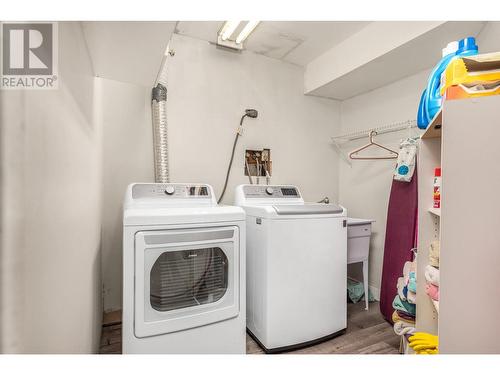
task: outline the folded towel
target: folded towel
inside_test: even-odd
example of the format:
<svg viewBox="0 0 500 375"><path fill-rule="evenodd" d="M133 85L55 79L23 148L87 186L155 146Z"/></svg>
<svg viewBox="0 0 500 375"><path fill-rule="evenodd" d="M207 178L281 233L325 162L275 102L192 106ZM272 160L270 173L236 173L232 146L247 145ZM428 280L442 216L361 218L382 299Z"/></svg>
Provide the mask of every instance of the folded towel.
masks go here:
<svg viewBox="0 0 500 375"><path fill-rule="evenodd" d="M410 272L409 275L408 290L414 293L416 293L417 284L416 281L416 272Z"/></svg>
<svg viewBox="0 0 500 375"><path fill-rule="evenodd" d="M394 310L392 315L391 318L392 322L394 323L398 321L399 319L400 321L400 319L396 311L397 310Z"/></svg>
<svg viewBox="0 0 500 375"><path fill-rule="evenodd" d="M431 266L439 268L439 262L440 246L440 242L437 240L431 243L429 251L429 263Z"/></svg>
<svg viewBox="0 0 500 375"><path fill-rule="evenodd" d="M417 270L417 263L416 259L417 255L415 254L414 260L411 263L410 268L410 272L416 272Z"/></svg>
<svg viewBox="0 0 500 375"><path fill-rule="evenodd" d="M427 284L425 288L426 290L426 292L433 300L438 301L439 301L439 287L435 285L431 284Z"/></svg>
<svg viewBox="0 0 500 375"><path fill-rule="evenodd" d="M428 283L438 286L439 286L439 269L436 268L430 265L427 265L425 269L425 277Z"/></svg>
<svg viewBox="0 0 500 375"><path fill-rule="evenodd" d="M408 334L414 334L416 331L415 325L411 323L408 323L403 321L399 321L395 323L393 328L395 333L400 336Z"/></svg>
<svg viewBox="0 0 500 375"><path fill-rule="evenodd" d="M404 284L407 285L409 281L409 275L411 271L412 266L412 262L408 261L406 262L405 263L403 269L403 274Z"/></svg>
<svg viewBox="0 0 500 375"><path fill-rule="evenodd" d="M399 321L402 321L408 323L415 323L415 318L397 311L398 310L395 310L392 315L392 319L393 323L395 323Z"/></svg>
<svg viewBox="0 0 500 375"><path fill-rule="evenodd" d="M416 304L416 300L417 294L414 292L408 290L407 295L407 300L409 303Z"/></svg>
<svg viewBox="0 0 500 375"><path fill-rule="evenodd" d="M414 322L415 320L415 316L410 315L398 310L395 310L396 313L400 319L405 320L410 322Z"/></svg>
<svg viewBox="0 0 500 375"><path fill-rule="evenodd" d="M408 303L407 301L403 301L399 298L399 294L394 298L393 302L392 307L397 310L402 311L407 314L413 316L415 316L416 311L416 307L415 304Z"/></svg>
<svg viewBox="0 0 500 375"><path fill-rule="evenodd" d="M406 300L406 295L405 297L404 290L405 286L403 277L399 277L397 283L397 288L399 297L403 300Z"/></svg>

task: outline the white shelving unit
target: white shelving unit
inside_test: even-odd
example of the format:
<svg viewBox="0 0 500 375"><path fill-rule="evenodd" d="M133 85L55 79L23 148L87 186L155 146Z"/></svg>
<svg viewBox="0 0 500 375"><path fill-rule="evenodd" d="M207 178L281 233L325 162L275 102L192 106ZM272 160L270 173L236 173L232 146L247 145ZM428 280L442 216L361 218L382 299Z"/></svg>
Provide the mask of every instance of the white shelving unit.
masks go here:
<svg viewBox="0 0 500 375"><path fill-rule="evenodd" d="M500 135L500 96L445 101L443 111L438 114L421 138L418 163L419 197L419 237L417 275L417 309L416 324L417 330L439 335L439 349L442 354L473 354L500 353L500 321L491 316L492 312L499 310L498 286L500 282L500 172L498 165L500 150L497 140ZM440 302L432 301L425 292L425 280L424 271L428 261L430 242L440 239ZM441 209L433 209L433 169L440 166L442 170Z"/></svg>
<svg viewBox="0 0 500 375"><path fill-rule="evenodd" d="M433 305L435 310L438 315L439 313L439 301L436 301L432 300Z"/></svg>
<svg viewBox="0 0 500 375"><path fill-rule="evenodd" d="M440 208L436 208L432 207L427 210L434 215L438 216L439 217L441 216L441 212Z"/></svg>
<svg viewBox="0 0 500 375"><path fill-rule="evenodd" d="M417 330L427 332L438 335L438 309L436 309L432 300L425 292L425 279L424 272L428 262L430 245L432 241L440 239L440 209L433 208L433 184L434 168L441 166L441 137L442 117L441 112L439 112L421 137L421 141L419 149L418 166L418 194L419 208L418 239L417 278L417 307L416 326Z"/></svg>

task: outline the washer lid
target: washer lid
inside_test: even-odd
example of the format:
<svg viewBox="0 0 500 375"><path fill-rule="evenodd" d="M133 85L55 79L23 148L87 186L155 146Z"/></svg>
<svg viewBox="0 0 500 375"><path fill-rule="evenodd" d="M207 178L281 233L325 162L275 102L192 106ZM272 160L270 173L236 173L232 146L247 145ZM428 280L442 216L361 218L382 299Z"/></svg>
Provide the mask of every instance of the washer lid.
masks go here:
<svg viewBox="0 0 500 375"><path fill-rule="evenodd" d="M250 205L242 206L246 213L247 217L257 217L281 220L298 219L328 218L341 217L345 217L347 213L344 207L331 204L309 203L303 204L280 204L266 205L262 204L258 205Z"/></svg>
<svg viewBox="0 0 500 375"><path fill-rule="evenodd" d="M310 203L312 204L282 205L274 205L272 206L278 215L303 215L326 214L338 214L343 212L343 208L334 204L320 204Z"/></svg>

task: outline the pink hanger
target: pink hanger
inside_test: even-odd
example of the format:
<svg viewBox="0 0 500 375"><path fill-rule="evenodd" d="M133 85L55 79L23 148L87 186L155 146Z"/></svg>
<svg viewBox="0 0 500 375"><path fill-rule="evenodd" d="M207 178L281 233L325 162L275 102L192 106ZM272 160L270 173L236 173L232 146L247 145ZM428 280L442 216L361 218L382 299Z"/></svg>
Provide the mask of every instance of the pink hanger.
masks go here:
<svg viewBox="0 0 500 375"><path fill-rule="evenodd" d="M349 158L355 160L378 160L397 159L399 154L395 151L392 150L373 141L373 136L377 134L377 132L373 130L369 132L369 143L349 153ZM358 156L357 154L361 151L371 147L374 146L381 148L389 152L391 155L373 156Z"/></svg>

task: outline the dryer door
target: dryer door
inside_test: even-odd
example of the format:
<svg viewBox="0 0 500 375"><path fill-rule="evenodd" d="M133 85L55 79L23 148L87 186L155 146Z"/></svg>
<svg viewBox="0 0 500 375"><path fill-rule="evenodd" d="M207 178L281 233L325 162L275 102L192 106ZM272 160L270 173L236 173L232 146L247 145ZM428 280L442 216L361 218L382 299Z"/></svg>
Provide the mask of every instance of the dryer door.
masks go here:
<svg viewBox="0 0 500 375"><path fill-rule="evenodd" d="M188 329L235 317L239 312L239 234L237 225L232 227L187 229L182 230L146 231L137 232L135 236L135 336L144 337Z"/></svg>

